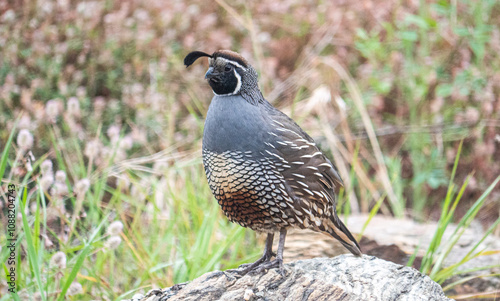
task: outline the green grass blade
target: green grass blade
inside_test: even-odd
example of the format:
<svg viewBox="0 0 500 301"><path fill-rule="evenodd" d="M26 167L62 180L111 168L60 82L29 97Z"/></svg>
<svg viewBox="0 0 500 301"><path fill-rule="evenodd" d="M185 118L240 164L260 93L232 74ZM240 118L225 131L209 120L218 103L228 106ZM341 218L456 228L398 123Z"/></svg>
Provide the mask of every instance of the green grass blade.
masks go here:
<svg viewBox="0 0 500 301"><path fill-rule="evenodd" d="M97 235L103 226L107 221L109 214L104 217L89 239L85 244L84 248L81 251L76 260L76 262L66 280L61 289L61 292L57 300L60 301L64 300L67 291L77 275L84 262L91 250L92 243L93 243Z"/></svg>
<svg viewBox="0 0 500 301"><path fill-rule="evenodd" d="M38 286L42 301L46 301L47 299L46 295L43 289L41 278L41 272L40 267L39 258L36 251L34 242L33 238L27 217L25 212L25 208L28 194L26 185L22 193L22 200L19 202L20 206L20 210L22 215L22 219L23 227L25 233L27 245L27 249L28 257L32 267L33 272L35 276L36 282ZM38 188L41 189L41 187Z"/></svg>
<svg viewBox="0 0 500 301"><path fill-rule="evenodd" d="M483 205L487 197L496 186L500 180L500 175L483 193L471 207L460 221L456 229L450 238L449 241L439 259L439 266L435 266L429 276L438 283L442 282L453 275L457 268L472 258L471 255L479 245L494 229L500 222L500 219L495 222L468 253L459 263L440 271L441 263L457 242L468 227Z"/></svg>
<svg viewBox="0 0 500 301"><path fill-rule="evenodd" d="M498 269L500 266L500 264L494 264L496 265L491 265L475 267L474 268L466 269L458 271L452 275L460 275L474 273L480 271L494 269ZM482 256L483 252L482 252L477 256ZM497 253L500 252L500 251L497 251Z"/></svg>
<svg viewBox="0 0 500 301"><path fill-rule="evenodd" d="M464 283L473 279L488 277L496 277L500 276L500 274L485 274L483 275L475 275L463 278L449 284L444 287L443 286L443 291L445 292L460 284Z"/></svg>
<svg viewBox="0 0 500 301"><path fill-rule="evenodd" d="M494 181L471 207L466 213L459 223L455 232L456 234L459 230L459 228L462 228L469 225L482 207L485 201L486 201L486 197L488 196L498 183L500 180L500 176L494 180Z"/></svg>
<svg viewBox="0 0 500 301"><path fill-rule="evenodd" d="M472 259L481 256L483 252L481 251L474 253L480 245L496 228L500 223L500 218L498 218L487 230L482 237L460 261L454 265L449 269L443 269L440 273L436 272L435 279L438 283L443 281L452 276L461 273L456 271L456 269Z"/></svg>
<svg viewBox="0 0 500 301"><path fill-rule="evenodd" d="M365 222L359 235L358 234L358 238L361 238L363 235L365 230L372 219L378 212L386 196L386 193L384 193L377 201L375 205L370 212L368 218Z"/></svg>
<svg viewBox="0 0 500 301"><path fill-rule="evenodd" d="M17 125L19 118L16 121L10 134L1 156L0 161L0 179L3 179L3 177L7 164L8 156L9 152Z"/></svg>
<svg viewBox="0 0 500 301"><path fill-rule="evenodd" d="M438 226L432 238L431 242L427 251L422 260L420 271L425 274L428 274L435 260L435 255L438 251L439 246L441 245L441 241L445 231L451 219L453 212L449 210L450 203L453 197L453 191L455 186L453 182L461 153L462 147L462 142L461 142L458 149L450 179L446 196L443 205L440 218L438 222ZM460 199L461 198L457 197L453 206L452 205L453 211L457 204ZM465 189L466 185L465 183L461 188Z"/></svg>
<svg viewBox="0 0 500 301"><path fill-rule="evenodd" d="M418 252L420 248L420 244L418 244L415 248L415 249L408 261L406 265L406 266L411 267L413 264L417 256Z"/></svg>
<svg viewBox="0 0 500 301"><path fill-rule="evenodd" d="M461 188L461 189L457 195L451 209L450 209L441 224L441 221L438 227L441 227L444 235L444 232L450 223L456 208L467 186L470 179L470 175L464 183ZM455 244L447 243L436 260L436 261L430 275L434 275L441 267L444 260L448 255L452 249ZM438 246L441 245L441 239L439 239Z"/></svg>
<svg viewBox="0 0 500 301"><path fill-rule="evenodd" d="M204 266L203 271L204 273L208 272L213 269L217 262L219 262L226 251L233 245L234 241L238 239L240 237L245 234L245 228L241 227L237 227L230 233L223 245L218 248L211 258Z"/></svg>
<svg viewBox="0 0 500 301"><path fill-rule="evenodd" d="M458 165L459 160L462 150L463 142L463 138L460 143L458 148L457 153L455 160L450 178L449 184L448 187L451 187L452 183L453 183Z"/></svg>

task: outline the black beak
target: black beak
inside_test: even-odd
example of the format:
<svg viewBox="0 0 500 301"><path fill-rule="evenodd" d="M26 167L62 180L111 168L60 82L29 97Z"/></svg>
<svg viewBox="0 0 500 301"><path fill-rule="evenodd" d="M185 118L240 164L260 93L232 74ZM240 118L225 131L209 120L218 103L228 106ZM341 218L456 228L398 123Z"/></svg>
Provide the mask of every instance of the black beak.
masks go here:
<svg viewBox="0 0 500 301"><path fill-rule="evenodd" d="M214 72L213 67L209 67L209 68L205 75L205 79L211 81L218 81L217 78L217 77L219 74L218 72Z"/></svg>

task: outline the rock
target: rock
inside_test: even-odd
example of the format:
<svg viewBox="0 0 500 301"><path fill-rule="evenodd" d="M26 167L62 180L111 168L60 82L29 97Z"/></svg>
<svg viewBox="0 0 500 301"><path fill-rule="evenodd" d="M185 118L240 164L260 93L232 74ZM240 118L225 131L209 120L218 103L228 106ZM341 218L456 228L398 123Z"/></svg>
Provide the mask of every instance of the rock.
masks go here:
<svg viewBox="0 0 500 301"><path fill-rule="evenodd" d="M368 255L372 255L399 264L406 265L413 252L418 248L417 256L412 266L418 269L438 226L436 222L428 221L424 223L419 223L409 219L398 219L380 215L375 215L363 233L363 238L359 240L362 252ZM495 291L500 287L500 279L496 274L500 273L500 268L492 263L500 263L500 240L498 236L490 234L475 251L484 250L483 255L474 258L458 267L459 271L469 270L444 281L443 286L466 278L479 277L460 284L446 292L453 295L481 293ZM309 230L293 229L288 232L284 256L285 262L321 257L332 257L348 252L341 244L327 235ZM446 257L443 263L443 268L451 266L461 261L484 235L484 231L480 224L473 222L469 228L465 230L462 236ZM367 215L352 215L347 219L346 224L355 237L360 233L368 217ZM446 230L442 242L443 248L449 240L456 229L456 225L450 224ZM485 267L484 269L474 270L479 267ZM483 275L494 275L487 277Z"/></svg>
<svg viewBox="0 0 500 301"><path fill-rule="evenodd" d="M409 219L398 219L380 215L375 215L370 222L362 235L366 242L360 240L361 248L364 254L372 255L401 264L405 264L418 247L417 257L422 257L429 247L433 236L438 226L436 222L428 221L424 223L419 223ZM318 257L332 257L349 252L339 243L327 235L310 230L292 229L288 232L284 255L285 261L293 261ZM444 260L444 268L460 262L463 258L483 236L484 232L479 225L475 225L465 230L459 241ZM460 267L460 270L471 269L483 266L489 266L493 262L500 262L500 253L490 251L489 255L476 257ZM352 215L345 222L348 228L355 237L360 233L368 217L367 215ZM485 239L477 250L494 251L500 249L500 238L492 234ZM380 252L371 252L373 247L367 244L374 242L383 249L392 248L398 248L387 256ZM442 245L444 246L456 229L456 225L450 224L445 232ZM499 270L494 269L488 272L494 274L500 272ZM397 257L398 250L403 253ZM489 273L482 270L479 274ZM274 249L278 248L275 243Z"/></svg>
<svg viewBox="0 0 500 301"><path fill-rule="evenodd" d="M390 245L394 244L407 254L413 254L418 247L418 256L423 256L426 252L430 245L435 232L438 226L437 222L427 221L424 223L419 223L409 219L399 219L377 215L369 223L363 235L365 237L375 241L380 245ZM470 252L473 247L484 235L484 231L480 224L472 223L470 227L464 231L458 242L452 249L444 261L444 267L453 265L462 260L464 256ZM473 259L460 267L460 270L470 269L479 267L491 265L491 262L500 262L500 254L493 253L487 256L480 256ZM358 215L354 215L348 218L348 228L355 233L359 233L368 216ZM481 250L498 250L500 246L499 236L491 235L484 240L476 251ZM446 245L455 231L457 226L454 224L450 224L445 231L442 241L442 246Z"/></svg>
<svg viewBox="0 0 500 301"><path fill-rule="evenodd" d="M267 273L251 274L239 277L234 273L217 271L208 273L190 282L180 284L161 290L152 290L143 297L137 296L130 300L136 301L213 300L250 300L254 301L267 300L271 301L278 300L341 300L346 301L353 300L450 300L444 294L440 286L425 275L412 268L403 266L371 256L355 257L351 255L343 255L333 258L318 258L298 261L285 264L286 276L281 276L276 269L271 269Z"/></svg>

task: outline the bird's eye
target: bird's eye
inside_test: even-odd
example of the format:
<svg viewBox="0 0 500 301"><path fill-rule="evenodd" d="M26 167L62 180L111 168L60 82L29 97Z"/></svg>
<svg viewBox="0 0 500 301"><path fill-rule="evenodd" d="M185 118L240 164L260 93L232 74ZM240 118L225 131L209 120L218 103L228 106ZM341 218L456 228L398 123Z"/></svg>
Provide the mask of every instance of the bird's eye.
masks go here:
<svg viewBox="0 0 500 301"><path fill-rule="evenodd" d="M232 65L228 64L229 65L226 65L224 70L225 72L229 72L233 69Z"/></svg>

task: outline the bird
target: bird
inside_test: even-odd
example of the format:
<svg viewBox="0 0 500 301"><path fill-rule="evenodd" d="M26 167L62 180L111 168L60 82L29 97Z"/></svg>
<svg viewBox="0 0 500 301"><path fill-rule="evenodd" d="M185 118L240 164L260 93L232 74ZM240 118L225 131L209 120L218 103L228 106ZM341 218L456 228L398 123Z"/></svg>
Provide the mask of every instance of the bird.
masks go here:
<svg viewBox="0 0 500 301"><path fill-rule="evenodd" d="M309 229L327 234L338 240L346 249L356 256L362 256L359 244L338 216L336 210L336 190L344 185L335 165L328 159L315 142L299 125L265 99L259 88L257 71L239 53L229 50L219 50L211 54L200 51L192 51L183 59L186 68L193 64L199 57L208 57L209 65L205 77L214 94L208 109L203 132L202 149L203 164L210 189L228 220L260 233L267 233L263 256L253 263L240 266L241 273L257 272L277 268L280 273L284 275L283 254L287 230L291 228ZM273 253L272 248L275 233L279 233L279 239L277 253Z"/></svg>

